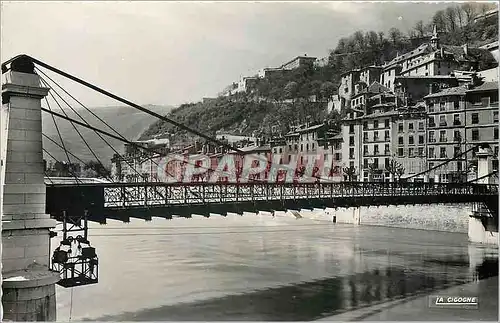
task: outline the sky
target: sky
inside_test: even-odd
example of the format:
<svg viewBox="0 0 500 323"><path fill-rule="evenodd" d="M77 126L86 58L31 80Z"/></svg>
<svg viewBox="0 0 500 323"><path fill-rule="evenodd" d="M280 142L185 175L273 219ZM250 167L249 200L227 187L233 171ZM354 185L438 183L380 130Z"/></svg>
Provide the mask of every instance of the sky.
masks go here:
<svg viewBox="0 0 500 323"><path fill-rule="evenodd" d="M1 1L1 62L21 53L25 53L138 104L178 105L182 103L199 101L204 97L213 97L225 87L243 76L253 75L261 68L278 66L298 55L325 57L330 49L335 48L338 40L358 30L386 31L393 26L407 31L419 20L428 21L436 11L450 4L420 3L280 2L189 2L133 1L71 2ZM88 106L118 105L109 99L91 92L70 81L57 77L57 82Z"/></svg>

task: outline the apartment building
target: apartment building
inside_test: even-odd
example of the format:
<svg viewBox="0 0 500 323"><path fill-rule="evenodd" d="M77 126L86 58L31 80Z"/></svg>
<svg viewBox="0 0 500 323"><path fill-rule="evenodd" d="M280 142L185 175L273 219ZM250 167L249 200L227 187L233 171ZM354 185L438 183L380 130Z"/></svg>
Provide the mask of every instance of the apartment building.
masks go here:
<svg viewBox="0 0 500 323"><path fill-rule="evenodd" d="M489 145L493 152L495 157L493 164L493 168L498 170L498 153L499 147L498 142L499 138L498 119L499 106L498 103L498 82L484 82L484 83L466 91L465 135L466 139L466 150L474 145L479 144L485 144ZM471 159L475 162L475 152L473 152L466 158Z"/></svg>
<svg viewBox="0 0 500 323"><path fill-rule="evenodd" d="M454 70L459 70L468 71L473 70L477 71L484 70L496 67L497 63L495 58L488 48L473 48L465 44L463 46L445 45L440 44L439 35L435 26L433 34L430 42L421 45L415 49L402 55L399 55L391 61L384 65L380 79L380 83L395 91L398 82L397 77L427 77L448 76L452 75Z"/></svg>
<svg viewBox="0 0 500 323"><path fill-rule="evenodd" d="M395 160L401 164L405 170L405 174L402 178L413 176L427 170L426 149L426 111L424 102L411 107L400 109L397 118L394 122L397 130L392 144L396 153ZM414 177L415 181L423 181L425 176L418 176Z"/></svg>
<svg viewBox="0 0 500 323"><path fill-rule="evenodd" d="M431 94L425 97L427 108L427 165L430 169L450 158L457 156L478 144L489 144L496 157L498 156L498 82L484 82L484 84L455 87ZM445 167L437 169L431 173L432 180L441 182L465 180L476 163L474 151L449 163ZM494 160L494 168L498 170L498 160Z"/></svg>

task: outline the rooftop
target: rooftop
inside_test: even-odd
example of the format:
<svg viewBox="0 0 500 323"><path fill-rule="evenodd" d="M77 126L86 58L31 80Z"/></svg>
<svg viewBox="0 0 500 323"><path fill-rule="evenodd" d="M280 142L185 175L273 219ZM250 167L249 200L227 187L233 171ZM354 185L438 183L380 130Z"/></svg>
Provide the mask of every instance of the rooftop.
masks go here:
<svg viewBox="0 0 500 323"><path fill-rule="evenodd" d="M459 87L446 88L439 92L433 93L426 96L423 98L425 99L437 97L450 96L462 96L466 94L466 88L462 86L457 86Z"/></svg>
<svg viewBox="0 0 500 323"><path fill-rule="evenodd" d="M465 92L469 93L486 91L499 91L498 82L484 82L483 84Z"/></svg>

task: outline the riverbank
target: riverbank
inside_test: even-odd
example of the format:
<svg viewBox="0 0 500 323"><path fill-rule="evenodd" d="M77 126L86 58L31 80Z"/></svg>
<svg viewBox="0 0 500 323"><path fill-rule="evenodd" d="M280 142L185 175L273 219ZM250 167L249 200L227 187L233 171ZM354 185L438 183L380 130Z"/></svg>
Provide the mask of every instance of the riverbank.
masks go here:
<svg viewBox="0 0 500 323"><path fill-rule="evenodd" d="M360 309L321 319L320 321L493 321L498 322L499 317L498 292L498 276L458 286L451 287L438 292L432 292L432 295L471 296L477 296L479 299L479 305L478 309L436 308L429 308L429 295L417 295L412 297L404 298Z"/></svg>

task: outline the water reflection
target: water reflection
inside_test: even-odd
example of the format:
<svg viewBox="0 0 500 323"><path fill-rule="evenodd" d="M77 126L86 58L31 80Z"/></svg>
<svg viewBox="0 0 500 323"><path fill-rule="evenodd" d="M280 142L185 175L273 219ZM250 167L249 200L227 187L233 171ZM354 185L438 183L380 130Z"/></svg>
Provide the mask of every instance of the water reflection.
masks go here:
<svg viewBox="0 0 500 323"><path fill-rule="evenodd" d="M336 277L269 289L238 295L233 295L210 300L179 305L167 306L114 316L98 318L102 320L198 320L202 321L219 320L271 320L290 321L319 319L346 311L404 297L408 297L441 289L448 286L461 284L470 281L470 277L464 273L461 277L455 277L451 280L444 275L430 276L418 271L389 268L377 269L344 277ZM490 259L478 266L477 270L480 277L488 277L495 274L494 266L498 270L498 260Z"/></svg>
<svg viewBox="0 0 500 323"><path fill-rule="evenodd" d="M136 223L92 229L92 243L98 247L101 265L100 284L74 290L73 319L128 320L312 320L398 298L412 296L498 274L498 256L482 247L471 247L463 234L377 227L368 227L318 223L304 219L248 218L241 217L232 219L195 219L178 222ZM67 320L70 299L69 290L58 289L58 319ZM96 299L102 300L99 307L93 306ZM110 237L109 232L126 235Z"/></svg>

